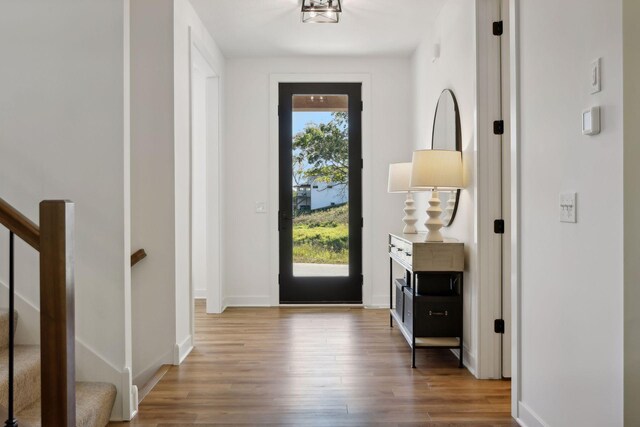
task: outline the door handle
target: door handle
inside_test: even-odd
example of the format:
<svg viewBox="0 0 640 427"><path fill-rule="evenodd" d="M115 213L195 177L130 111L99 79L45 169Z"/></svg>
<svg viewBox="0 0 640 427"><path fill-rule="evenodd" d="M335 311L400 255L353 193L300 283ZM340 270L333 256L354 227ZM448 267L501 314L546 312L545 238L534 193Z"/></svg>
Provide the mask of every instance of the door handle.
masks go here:
<svg viewBox="0 0 640 427"><path fill-rule="evenodd" d="M448 316L448 311L440 312L436 312L429 310L428 314L430 315L428 316Z"/></svg>

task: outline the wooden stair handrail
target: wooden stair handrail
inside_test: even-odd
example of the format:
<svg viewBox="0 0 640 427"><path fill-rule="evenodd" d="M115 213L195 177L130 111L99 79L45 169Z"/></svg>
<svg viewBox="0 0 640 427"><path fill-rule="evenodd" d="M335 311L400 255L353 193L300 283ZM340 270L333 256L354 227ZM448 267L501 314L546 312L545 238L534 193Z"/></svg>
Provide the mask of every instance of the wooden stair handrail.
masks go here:
<svg viewBox="0 0 640 427"><path fill-rule="evenodd" d="M4 199L0 198L0 223L36 250L40 251L40 232L39 227L7 202Z"/></svg>
<svg viewBox="0 0 640 427"><path fill-rule="evenodd" d="M140 249L131 255L131 267L135 266L138 263L148 256L144 249Z"/></svg>

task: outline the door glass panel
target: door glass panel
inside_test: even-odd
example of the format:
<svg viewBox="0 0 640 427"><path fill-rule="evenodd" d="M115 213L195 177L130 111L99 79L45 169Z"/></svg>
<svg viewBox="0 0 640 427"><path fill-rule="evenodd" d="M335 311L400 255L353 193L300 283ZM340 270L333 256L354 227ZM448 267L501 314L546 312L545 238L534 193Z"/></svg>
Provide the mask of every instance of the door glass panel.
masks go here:
<svg viewBox="0 0 640 427"><path fill-rule="evenodd" d="M349 276L349 181L348 95L293 95L292 187L293 251L293 274L297 277Z"/></svg>

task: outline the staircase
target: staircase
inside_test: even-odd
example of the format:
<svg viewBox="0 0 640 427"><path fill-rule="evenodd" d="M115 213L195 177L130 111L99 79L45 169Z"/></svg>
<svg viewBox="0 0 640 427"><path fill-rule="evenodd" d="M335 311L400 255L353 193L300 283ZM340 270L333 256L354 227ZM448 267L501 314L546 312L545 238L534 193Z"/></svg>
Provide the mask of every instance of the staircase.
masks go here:
<svg viewBox="0 0 640 427"><path fill-rule="evenodd" d="M63 200L40 202L40 225L35 224L0 197L0 224L9 230L8 310L0 310L0 416L6 427L28 426L59 427L104 427L108 423L116 396L116 389L112 384L75 382L74 261L74 203ZM40 263L40 346L15 345L15 335L19 317L15 309L14 238L18 237L39 253Z"/></svg>
<svg viewBox="0 0 640 427"><path fill-rule="evenodd" d="M21 427L37 427L41 425L40 418L41 405L40 394L40 350L39 346L21 345L15 345L14 350L15 365L14 370L14 406L15 416ZM105 427L108 423L116 395L116 387L110 384L100 383L77 382L76 387L76 426L87 427ZM8 371L7 367L9 339L9 314L7 310L0 310L0 401L3 407L5 418L8 393ZM18 316L16 312L14 325L17 325Z"/></svg>

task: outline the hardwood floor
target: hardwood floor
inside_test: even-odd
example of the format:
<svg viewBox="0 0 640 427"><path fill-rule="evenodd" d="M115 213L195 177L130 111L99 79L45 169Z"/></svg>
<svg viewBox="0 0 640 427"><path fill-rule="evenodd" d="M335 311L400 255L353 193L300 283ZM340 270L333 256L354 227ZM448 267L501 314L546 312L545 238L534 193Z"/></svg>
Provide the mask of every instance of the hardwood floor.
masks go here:
<svg viewBox="0 0 640 427"><path fill-rule="evenodd" d="M453 426L517 426L510 416L510 381L478 381L465 369L457 368L457 360L449 350L419 350L417 357L417 369L411 369L409 348L398 330L389 328L389 311L341 308L230 308L221 315L206 315L203 303L198 301L196 317L196 342L194 351L181 366L171 368L140 405L138 414L130 425L162 427L197 424L206 425L231 424L289 426Z"/></svg>

